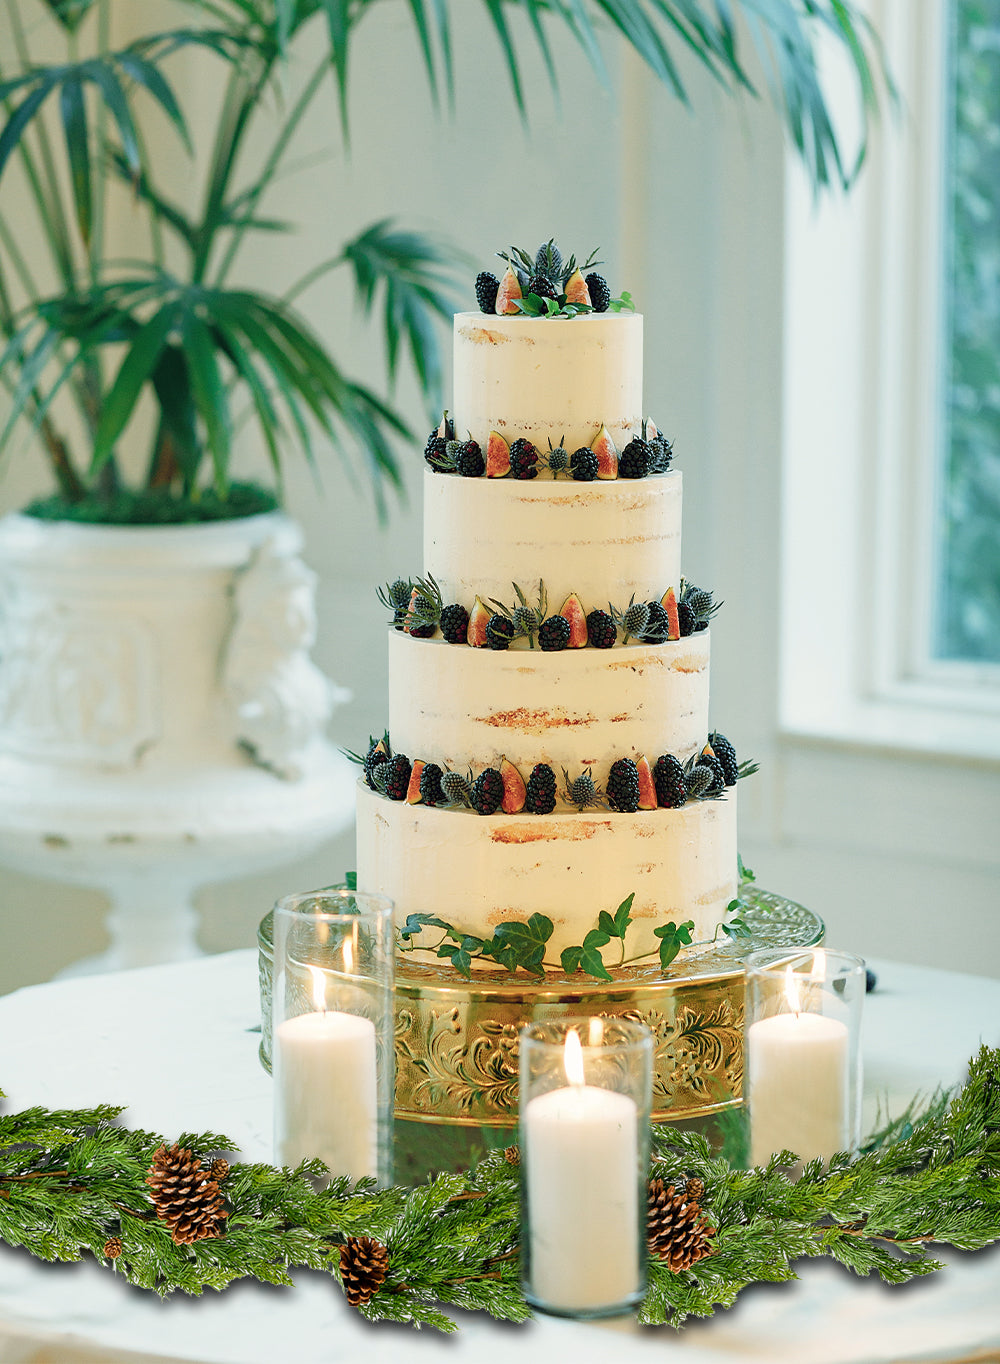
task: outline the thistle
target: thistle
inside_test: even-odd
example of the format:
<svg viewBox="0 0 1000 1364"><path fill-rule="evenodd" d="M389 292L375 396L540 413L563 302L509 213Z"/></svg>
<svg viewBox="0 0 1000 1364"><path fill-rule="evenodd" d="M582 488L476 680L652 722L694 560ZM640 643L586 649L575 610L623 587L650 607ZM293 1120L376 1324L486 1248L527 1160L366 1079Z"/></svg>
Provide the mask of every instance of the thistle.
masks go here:
<svg viewBox="0 0 1000 1364"><path fill-rule="evenodd" d="M413 583L408 579L397 578L396 580L377 589L377 596L380 603L393 613L392 624L398 628L402 626L410 600Z"/></svg>
<svg viewBox="0 0 1000 1364"><path fill-rule="evenodd" d="M469 779L456 771L445 771L441 778L441 787L448 805L471 808L471 772Z"/></svg>
<svg viewBox="0 0 1000 1364"><path fill-rule="evenodd" d="M559 446L553 447L550 438L548 455L544 457L544 461L554 478L569 470L570 458L569 452L564 448L564 437L560 437Z"/></svg>
<svg viewBox="0 0 1000 1364"><path fill-rule="evenodd" d="M563 769L564 781L564 797L570 803L575 805L581 811L592 806L600 806L603 794L594 781L591 772L591 768L587 767L582 774L571 781L565 768Z"/></svg>
<svg viewBox="0 0 1000 1364"><path fill-rule="evenodd" d="M627 644L631 636L641 636L648 630L650 611L649 605L646 601L636 602L634 592L626 609L621 611L609 604L610 613L615 624L623 632L623 644Z"/></svg>
<svg viewBox="0 0 1000 1364"><path fill-rule="evenodd" d="M517 599L517 606L510 607L493 599L490 603L498 612L511 621L514 627L514 639L528 637L530 648L534 649L538 631L547 614L547 596L542 580L539 580L537 600L534 606L529 602L520 586L516 583L511 583Z"/></svg>

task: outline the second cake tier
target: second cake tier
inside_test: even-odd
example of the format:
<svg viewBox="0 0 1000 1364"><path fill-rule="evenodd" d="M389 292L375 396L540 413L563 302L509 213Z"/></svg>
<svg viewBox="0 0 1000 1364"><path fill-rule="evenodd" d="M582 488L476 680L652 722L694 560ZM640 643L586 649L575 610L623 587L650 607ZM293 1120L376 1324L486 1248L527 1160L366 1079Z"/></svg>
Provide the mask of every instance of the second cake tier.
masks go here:
<svg viewBox="0 0 1000 1364"><path fill-rule="evenodd" d="M647 756L652 764L661 753L671 753L683 761L702 748L708 731L710 631L677 640L654 644L633 644L612 650L586 648L560 651L476 649L389 631L389 730L395 751L464 772L468 765L491 765L502 755L528 771L538 762L571 769L571 776L590 764L603 773L614 758Z"/></svg>

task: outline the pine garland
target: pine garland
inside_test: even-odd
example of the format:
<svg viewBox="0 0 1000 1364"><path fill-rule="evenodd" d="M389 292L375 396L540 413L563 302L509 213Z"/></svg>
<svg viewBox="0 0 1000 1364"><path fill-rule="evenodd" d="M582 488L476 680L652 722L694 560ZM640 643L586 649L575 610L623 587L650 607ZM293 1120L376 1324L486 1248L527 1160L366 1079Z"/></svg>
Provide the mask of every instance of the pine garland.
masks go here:
<svg viewBox="0 0 1000 1364"><path fill-rule="evenodd" d="M490 1154L472 1174L443 1174L410 1191L339 1179L317 1189L318 1161L290 1170L261 1164L211 1164L232 1143L215 1133L182 1134L176 1142L219 1183L227 1213L215 1235L178 1245L167 1222L159 1220L147 1180L166 1139L116 1124L122 1109L104 1106L80 1111L29 1110L0 1118L0 1240L46 1260L78 1261L88 1252L132 1284L164 1296L177 1289L194 1295L246 1278L287 1286L299 1266L327 1272L356 1299L363 1317L456 1330L444 1308L485 1311L502 1320L522 1321L530 1315L518 1284L519 1174L514 1148ZM951 1097L935 1095L921 1113L912 1108L868 1141L857 1157L837 1156L828 1168L810 1162L795 1182L783 1171L795 1158L786 1151L758 1169L736 1169L699 1135L654 1127L650 1179L697 1189L712 1232L710 1252L685 1269L672 1273L667 1259L649 1258L649 1290L638 1316L643 1323L680 1325L689 1316L709 1317L752 1283L792 1280L799 1257L830 1256L861 1276L877 1273L886 1283L900 1283L942 1267L929 1253L933 1243L974 1251L1000 1239L1000 1050L983 1047L970 1064L969 1079Z"/></svg>

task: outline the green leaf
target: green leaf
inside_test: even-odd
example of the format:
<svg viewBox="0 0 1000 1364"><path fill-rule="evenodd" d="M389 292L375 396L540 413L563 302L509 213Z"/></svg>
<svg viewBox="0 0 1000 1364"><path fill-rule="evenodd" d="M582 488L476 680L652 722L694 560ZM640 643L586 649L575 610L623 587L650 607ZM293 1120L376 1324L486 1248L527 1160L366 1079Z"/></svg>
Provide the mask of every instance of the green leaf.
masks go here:
<svg viewBox="0 0 1000 1364"><path fill-rule="evenodd" d="M43 80L17 107L5 124L0 135L0 175L1 177L10 157L19 144L22 136L30 122L37 113L53 88L53 82Z"/></svg>
<svg viewBox="0 0 1000 1364"><path fill-rule="evenodd" d="M664 969L670 965L676 957L682 946L691 944L691 931L695 924L690 920L678 926L672 921L654 929L654 935L661 940L659 949L660 963Z"/></svg>
<svg viewBox="0 0 1000 1364"><path fill-rule="evenodd" d="M610 942L611 934L604 932L599 928L589 930L585 936L583 944L584 948L601 948L605 946Z"/></svg>
<svg viewBox="0 0 1000 1364"><path fill-rule="evenodd" d="M190 489L194 484L201 453L198 437L195 408L186 358L182 347L166 343L151 372L151 379L160 408L161 419L171 438L174 451L185 477L186 486Z"/></svg>
<svg viewBox="0 0 1000 1364"><path fill-rule="evenodd" d="M206 442L214 468L214 485L220 497L227 491L229 478L228 473L232 437L231 418L228 400L217 360L217 343L211 331L194 310L188 310L183 320L183 342L189 358L189 372L195 404L205 428Z"/></svg>
<svg viewBox="0 0 1000 1364"><path fill-rule="evenodd" d="M531 946L540 945L543 949L553 932L552 920L535 911L526 922L516 921L504 921L495 927L495 936L513 945L522 945Z"/></svg>
<svg viewBox="0 0 1000 1364"><path fill-rule="evenodd" d="M78 226L83 242L89 246L92 221L92 189L87 117L82 81L76 77L63 82L60 92L60 107Z"/></svg>
<svg viewBox="0 0 1000 1364"><path fill-rule="evenodd" d="M410 938L420 933L426 926L437 927L450 933L454 934L452 926L436 916L418 913L410 913L404 924L399 930L400 937Z"/></svg>
<svg viewBox="0 0 1000 1364"><path fill-rule="evenodd" d="M94 4L96 0L45 0L46 5L67 32L75 32Z"/></svg>
<svg viewBox="0 0 1000 1364"><path fill-rule="evenodd" d="M149 381L170 333L177 325L177 306L169 301L136 331L110 390L104 400L95 436L90 471L96 473L112 455L115 443L132 417L144 385Z"/></svg>
<svg viewBox="0 0 1000 1364"><path fill-rule="evenodd" d="M571 946L563 949L560 958L562 969L566 974L571 975L575 973L579 968L582 960L583 948L580 946Z"/></svg>
<svg viewBox="0 0 1000 1364"><path fill-rule="evenodd" d="M613 935L623 939L629 927L633 920L630 912L635 898L635 892L631 892L619 906L614 917L615 931Z"/></svg>
<svg viewBox="0 0 1000 1364"><path fill-rule="evenodd" d="M597 945L588 945L586 939L584 945L580 950L580 967L587 974L598 979L609 981L613 979L605 966L600 952ZM593 931L587 935L588 940L593 937Z"/></svg>
<svg viewBox="0 0 1000 1364"><path fill-rule="evenodd" d="M331 58L336 75L339 105L344 133L346 138L349 125L347 99L348 50L351 31L350 0L320 0L320 5L326 16L330 40Z"/></svg>
<svg viewBox="0 0 1000 1364"><path fill-rule="evenodd" d="M739 853L737 854L738 865L738 875L741 882L754 882L756 878L753 870L745 866Z"/></svg>
<svg viewBox="0 0 1000 1364"><path fill-rule="evenodd" d="M98 86L116 127L121 143L123 155L133 175L138 176L141 170L138 136L128 101L117 73L110 61L95 60L84 64L82 69L88 78Z"/></svg>

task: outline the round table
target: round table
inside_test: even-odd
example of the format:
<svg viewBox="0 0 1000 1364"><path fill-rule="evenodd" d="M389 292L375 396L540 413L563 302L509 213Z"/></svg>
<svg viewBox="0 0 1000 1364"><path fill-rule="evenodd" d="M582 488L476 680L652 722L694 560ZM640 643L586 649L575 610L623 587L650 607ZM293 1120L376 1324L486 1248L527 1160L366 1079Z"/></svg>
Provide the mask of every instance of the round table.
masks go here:
<svg viewBox="0 0 1000 1364"><path fill-rule="evenodd" d="M802 1262L796 1283L748 1288L734 1307L682 1330L638 1327L631 1319L587 1324L542 1317L520 1327L464 1315L458 1338L365 1322L350 1310L328 1277L302 1272L290 1291L248 1282L196 1300L178 1294L164 1301L130 1288L97 1263L46 1265L11 1247L0 1246L0 1359L6 1364L152 1364L346 1364L363 1356L367 1364L447 1360L459 1364L506 1364L515 1351L523 1364L572 1358L575 1364L653 1364L734 1364L861 1364L986 1361L1000 1358L1000 1246L971 1256L948 1252L946 1270L898 1290L857 1278L830 1262ZM0 998L0 1080L9 1109L129 1103L126 1121L174 1137L186 1129L228 1133L247 1160L271 1160L270 1080L259 1064L256 954L242 951L184 963L32 987ZM865 1003L865 1129L872 1127L878 1106L897 1113L916 1092L957 1082L979 1041L1000 1045L1000 985L997 981L887 962L871 962L881 984Z"/></svg>

